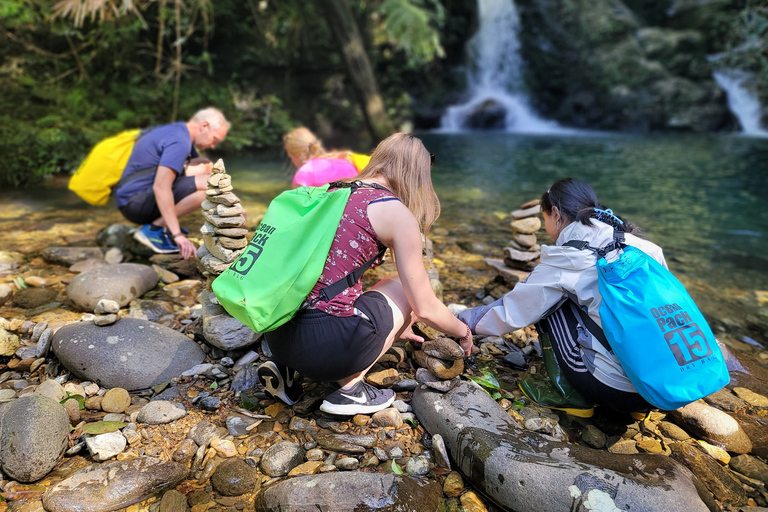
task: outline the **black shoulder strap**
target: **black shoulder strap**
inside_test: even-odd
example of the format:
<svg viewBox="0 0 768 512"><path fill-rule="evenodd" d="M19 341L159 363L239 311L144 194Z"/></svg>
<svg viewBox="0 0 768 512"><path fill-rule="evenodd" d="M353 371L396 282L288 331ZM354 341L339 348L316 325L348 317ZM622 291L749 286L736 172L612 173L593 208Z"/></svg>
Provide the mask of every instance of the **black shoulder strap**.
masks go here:
<svg viewBox="0 0 768 512"><path fill-rule="evenodd" d="M359 180L356 180L348 182L344 181L339 181L333 182L329 184L329 188L352 188L352 192L355 192L359 188L367 187L388 192L392 194L390 190L383 186L376 183L365 183Z"/></svg>
<svg viewBox="0 0 768 512"><path fill-rule="evenodd" d="M580 250L589 250L596 254L598 258L604 258L606 254L612 251L622 249L626 246L624 232L616 230L614 230L613 237L613 242L610 243L602 248L592 248L587 241L575 240L571 240L563 244L563 246L573 247Z"/></svg>
<svg viewBox="0 0 768 512"><path fill-rule="evenodd" d="M372 258L367 261L362 265L342 278L320 290L318 297L306 303L302 308L314 306L318 302L328 302L340 293L348 288L353 287L376 260L384 256L387 249L385 246Z"/></svg>
<svg viewBox="0 0 768 512"><path fill-rule="evenodd" d="M608 351L613 352L609 342L606 337L601 327L589 316L588 312L583 311L573 300L567 300L568 303L574 315L584 326Z"/></svg>

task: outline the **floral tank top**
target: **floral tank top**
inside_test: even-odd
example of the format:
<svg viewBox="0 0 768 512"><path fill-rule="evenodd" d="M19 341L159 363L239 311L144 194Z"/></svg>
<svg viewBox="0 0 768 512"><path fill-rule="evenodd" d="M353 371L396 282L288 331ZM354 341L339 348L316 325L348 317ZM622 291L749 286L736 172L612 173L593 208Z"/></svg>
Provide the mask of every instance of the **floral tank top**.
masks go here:
<svg viewBox="0 0 768 512"><path fill-rule="evenodd" d="M379 240L371 225L367 211L368 205L378 200L396 200L395 196L387 190L374 189L362 186L351 194L343 213L322 273L318 281L308 296L309 302L317 297L321 289L341 279L373 258L384 246ZM334 316L345 317L354 315L354 303L362 293L362 284L359 280L354 286L346 289L328 302L318 301L313 307ZM373 262L371 269L381 264L383 259Z"/></svg>

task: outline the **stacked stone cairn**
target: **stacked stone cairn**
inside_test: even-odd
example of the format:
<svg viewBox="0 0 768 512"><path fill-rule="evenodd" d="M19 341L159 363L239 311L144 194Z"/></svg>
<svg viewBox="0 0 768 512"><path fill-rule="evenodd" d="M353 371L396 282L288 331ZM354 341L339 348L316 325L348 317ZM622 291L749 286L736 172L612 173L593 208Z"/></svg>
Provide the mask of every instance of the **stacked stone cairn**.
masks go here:
<svg viewBox="0 0 768 512"><path fill-rule="evenodd" d="M508 247L503 248L504 259L489 258L485 259L486 264L498 272L497 278L486 286L487 296L485 300L488 304L499 298L515 286L517 282L524 280L539 262L541 250L537 237L537 232L542 229L542 222L539 216L541 210L538 199L523 204L519 209L511 212L513 235Z"/></svg>
<svg viewBox="0 0 768 512"><path fill-rule="evenodd" d="M421 350L414 350L412 356L419 367L416 374L416 380L438 391L446 392L460 383L460 376L464 370L464 352L458 343L447 337L439 337L433 340L426 341L420 346Z"/></svg>
<svg viewBox="0 0 768 512"><path fill-rule="evenodd" d="M207 277L206 290L201 293L201 301L203 308L203 331L207 341L221 350L235 350L252 344L259 336L226 312L210 289L214 279L228 268L241 254L248 244L248 231L245 225L244 210L238 197L234 194L230 176L226 173L223 161L219 159L214 165L208 183L206 198L201 205L206 221L201 230L203 241L197 252L199 270Z"/></svg>
<svg viewBox="0 0 768 512"><path fill-rule="evenodd" d="M208 179L208 187L206 193L206 198L201 205L206 221L201 230L203 244L197 252L201 272L208 278L208 288L210 291L210 283L234 261L238 258L248 243L247 235L248 231L245 226L244 210L238 197L234 194L230 176L226 174L223 161L219 159L213 167L212 173Z"/></svg>

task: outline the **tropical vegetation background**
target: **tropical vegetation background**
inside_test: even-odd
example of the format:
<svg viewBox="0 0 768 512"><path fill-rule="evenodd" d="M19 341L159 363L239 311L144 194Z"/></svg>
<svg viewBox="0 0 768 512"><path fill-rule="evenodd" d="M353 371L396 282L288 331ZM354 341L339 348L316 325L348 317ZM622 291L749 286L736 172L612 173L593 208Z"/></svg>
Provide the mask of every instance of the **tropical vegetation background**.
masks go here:
<svg viewBox="0 0 768 512"><path fill-rule="evenodd" d="M186 120L197 109L210 105L221 108L234 125L221 149L228 153L280 145L281 135L299 123L311 127L325 140L376 140L397 129L427 129L436 127L445 108L459 99L467 84L465 45L478 25L476 0L6 0L0 3L0 184L25 187L51 174L71 172L95 142L122 129ZM764 126L768 114L768 0L516 0L521 20L520 39L524 85L532 107L541 115L567 126L624 131L726 131L739 129L712 74L718 68L746 71L753 77L747 85L762 102Z"/></svg>

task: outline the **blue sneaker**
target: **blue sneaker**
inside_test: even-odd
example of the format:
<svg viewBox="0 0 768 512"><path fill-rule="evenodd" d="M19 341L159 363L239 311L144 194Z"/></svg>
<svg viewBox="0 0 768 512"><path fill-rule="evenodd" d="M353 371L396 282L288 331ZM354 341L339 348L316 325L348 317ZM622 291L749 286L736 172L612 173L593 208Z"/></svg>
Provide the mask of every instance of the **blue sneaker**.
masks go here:
<svg viewBox="0 0 768 512"><path fill-rule="evenodd" d="M178 246L173 242L168 234L167 229L149 224L145 224L141 228L134 232L134 238L141 243L151 249L156 253L165 254L180 252Z"/></svg>

